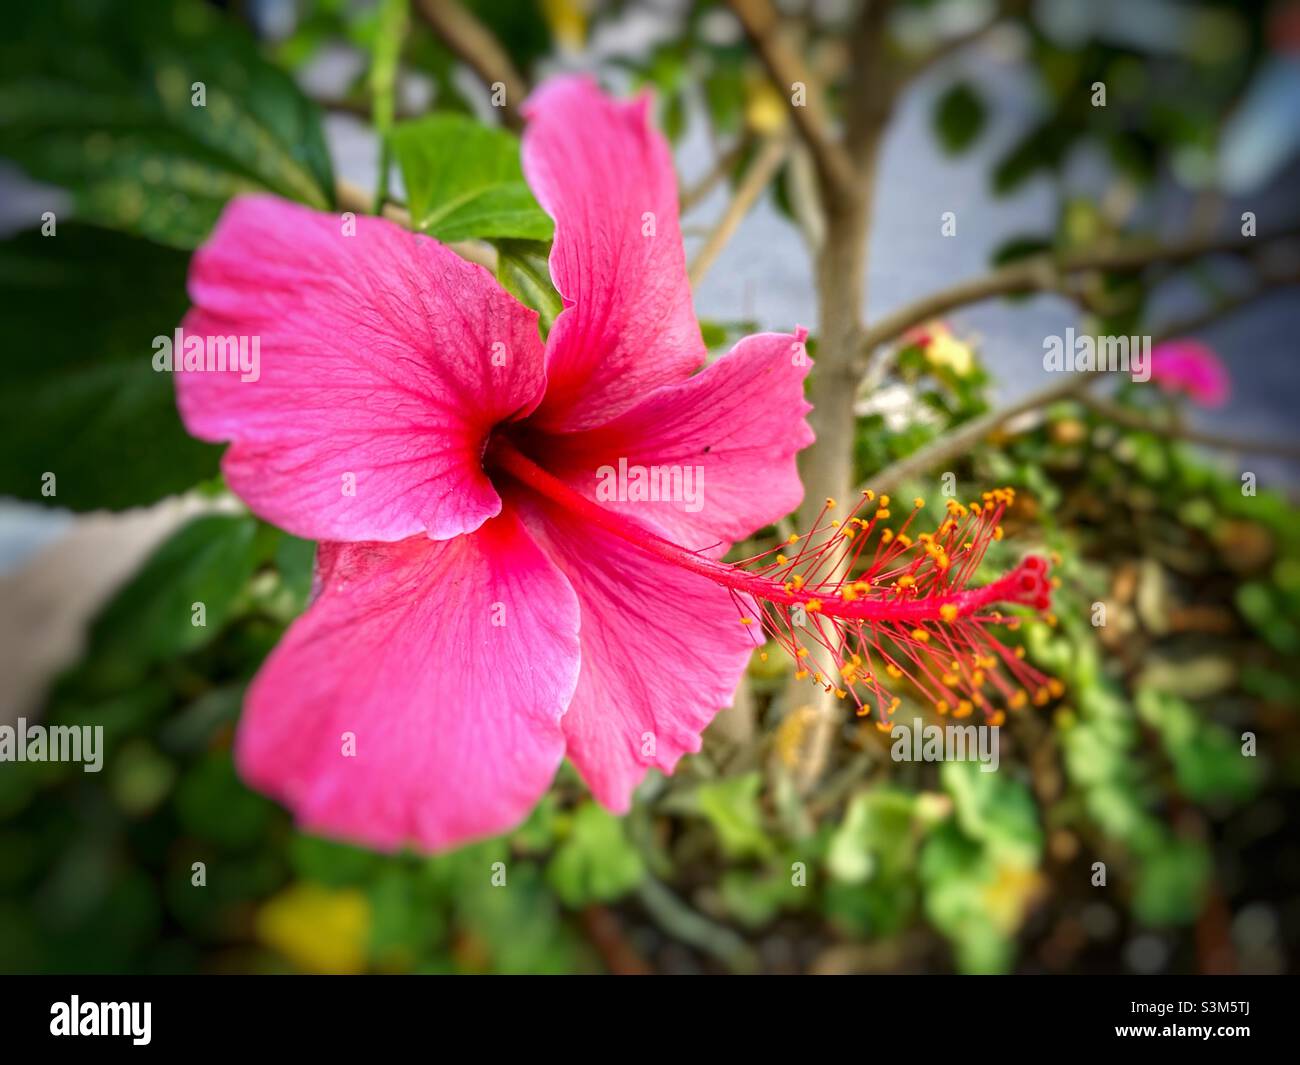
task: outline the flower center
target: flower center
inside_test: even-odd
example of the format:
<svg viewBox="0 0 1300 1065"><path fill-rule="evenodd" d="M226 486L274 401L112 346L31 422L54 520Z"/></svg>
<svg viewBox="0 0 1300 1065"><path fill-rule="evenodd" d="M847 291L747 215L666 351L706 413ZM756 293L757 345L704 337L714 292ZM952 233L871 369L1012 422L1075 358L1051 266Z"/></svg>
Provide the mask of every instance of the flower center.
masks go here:
<svg viewBox="0 0 1300 1065"><path fill-rule="evenodd" d="M1020 620L988 608L1003 602L1042 611L1051 607L1047 561L1032 555L995 582L973 589L966 587L991 543L1002 538L1000 519L1015 494L1005 488L968 505L949 501L947 517L935 532L910 536L907 531L924 505L919 499L900 529L887 528L890 498L865 492L843 521L831 518L836 502L828 500L809 534L790 537L785 544L735 564L719 562L675 544L635 520L600 505L535 463L519 446L517 433L495 432L485 450L485 467L504 473L575 516L620 537L642 551L726 587L737 605L741 624L752 628L756 648L763 633L783 646L796 662L796 676L813 680L842 699L851 694L864 716L875 702L883 722L900 702L884 686L880 673L895 681L906 679L942 712L962 718L980 706L991 719L999 715L984 693L989 690L1015 709L1027 702L1026 688L1040 706L1059 693L1059 684L1024 663L1022 649L1006 647L988 631L993 625L1017 628Z"/></svg>

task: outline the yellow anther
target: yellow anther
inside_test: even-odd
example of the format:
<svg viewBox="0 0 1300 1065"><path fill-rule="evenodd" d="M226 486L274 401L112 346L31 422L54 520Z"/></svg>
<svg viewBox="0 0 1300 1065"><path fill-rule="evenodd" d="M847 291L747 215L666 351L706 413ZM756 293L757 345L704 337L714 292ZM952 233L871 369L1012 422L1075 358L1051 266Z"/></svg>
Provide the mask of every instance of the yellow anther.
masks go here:
<svg viewBox="0 0 1300 1065"><path fill-rule="evenodd" d="M905 575L898 578L896 582L896 587L905 589L913 587L915 584L915 578L910 575Z"/></svg>
<svg viewBox="0 0 1300 1065"><path fill-rule="evenodd" d="M739 619L741 624L747 626L753 624L753 619L746 617L742 617Z"/></svg>
<svg viewBox="0 0 1300 1065"><path fill-rule="evenodd" d="M890 677L897 680L902 678L903 674L901 670L896 666L891 663L886 665L886 671Z"/></svg>
<svg viewBox="0 0 1300 1065"><path fill-rule="evenodd" d="M836 500L831 497L827 497L826 502L826 506L828 509L832 509L836 507Z"/></svg>
<svg viewBox="0 0 1300 1065"><path fill-rule="evenodd" d="M958 703L953 715L955 718L963 718L968 716L972 713L974 708L972 702L966 699L961 699Z"/></svg>
<svg viewBox="0 0 1300 1065"><path fill-rule="evenodd" d="M1017 659L1024 659L1026 654L1025 648L1017 646L1014 651L1014 654Z"/></svg>
<svg viewBox="0 0 1300 1065"><path fill-rule="evenodd" d="M1055 678L1050 678L1047 685L1050 693L1054 698L1060 698L1064 693L1064 686L1061 681Z"/></svg>
<svg viewBox="0 0 1300 1065"><path fill-rule="evenodd" d="M787 557L783 554L777 553L776 560L779 565L785 565L788 561Z"/></svg>
<svg viewBox="0 0 1300 1065"><path fill-rule="evenodd" d="M958 613L957 605L949 603L941 606L940 611L940 617L944 622L951 623L957 619Z"/></svg>
<svg viewBox="0 0 1300 1065"><path fill-rule="evenodd" d="M922 497L917 497L913 499L913 504L916 509L921 509L925 507L925 501Z"/></svg>
<svg viewBox="0 0 1300 1065"><path fill-rule="evenodd" d="M821 611L823 605L820 599L812 598L814 599L809 599L805 605L805 609L807 613L815 613Z"/></svg>
<svg viewBox="0 0 1300 1065"><path fill-rule="evenodd" d="M805 669L797 670L794 675L796 680L803 680L809 677L809 671Z"/></svg>
<svg viewBox="0 0 1300 1065"><path fill-rule="evenodd" d="M800 538L798 534L791 533L787 538L786 542L789 544L797 544Z"/></svg>
<svg viewBox="0 0 1300 1065"><path fill-rule="evenodd" d="M1004 531L1003 527L999 525L1000 526L995 527L993 534L993 539L996 541L1002 541L1004 537Z"/></svg>
<svg viewBox="0 0 1300 1065"><path fill-rule="evenodd" d="M883 494L880 496L879 503L880 507L888 507L890 502L890 498L887 494Z"/></svg>
<svg viewBox="0 0 1300 1065"><path fill-rule="evenodd" d="M941 715L946 715L949 713L950 709L949 703L945 700L940 700L936 702L935 707L936 711Z"/></svg>
<svg viewBox="0 0 1300 1065"><path fill-rule="evenodd" d="M954 673L946 673L941 676L941 680L944 685L948 687L954 687L960 683L960 676Z"/></svg>
<svg viewBox="0 0 1300 1065"><path fill-rule="evenodd" d="M1028 701L1026 693L1022 690L1014 692L1009 701L1010 707L1014 710L1022 709Z"/></svg>
<svg viewBox="0 0 1300 1065"><path fill-rule="evenodd" d="M870 489L866 489L863 493L864 498L868 502L872 502L875 498L875 493Z"/></svg>
<svg viewBox="0 0 1300 1065"><path fill-rule="evenodd" d="M911 631L912 638L919 642L924 643L928 642L930 639L930 634L925 630L921 628L917 628Z"/></svg>
<svg viewBox="0 0 1300 1065"><path fill-rule="evenodd" d="M879 509L876 514L876 517L882 520L888 519L891 515L889 509Z"/></svg>

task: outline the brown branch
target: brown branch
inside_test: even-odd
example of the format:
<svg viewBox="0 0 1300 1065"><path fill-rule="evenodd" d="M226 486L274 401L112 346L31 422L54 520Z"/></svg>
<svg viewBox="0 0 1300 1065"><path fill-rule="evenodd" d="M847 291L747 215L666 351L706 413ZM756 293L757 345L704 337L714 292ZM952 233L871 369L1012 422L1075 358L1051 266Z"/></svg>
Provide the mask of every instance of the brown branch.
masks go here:
<svg viewBox="0 0 1300 1065"><path fill-rule="evenodd" d="M1089 249L1064 256L1046 254L1031 257L931 294L886 316L864 330L860 340L861 354L869 359L875 348L898 337L909 329L958 308L996 297L1058 290L1065 275L1085 270L1138 271L1157 264L1174 265L1217 253L1250 253L1273 241L1296 237L1300 228L1290 228L1270 238L1251 239L1214 237L1198 237L1180 244L1158 245L1131 244Z"/></svg>
<svg viewBox="0 0 1300 1065"><path fill-rule="evenodd" d="M1065 380L963 424L914 453L892 464L869 479L869 486L878 491L893 491L901 483L971 449L992 432L1018 416L1060 400L1075 399L1094 407L1105 402L1089 395L1087 390L1105 375L1077 371ZM1266 281L1260 287L1222 302L1204 312L1166 324L1152 339L1153 345L1191 332L1249 305L1278 288L1297 283L1293 275L1287 274ZM1243 441L1180 429L1178 434L1192 442L1255 453L1291 453L1284 444L1279 450L1274 444ZM1129 427L1155 429L1151 424L1144 422Z"/></svg>
<svg viewBox="0 0 1300 1065"><path fill-rule="evenodd" d="M937 65L949 57L988 36L1009 18L1020 18L1027 14L1031 5L1027 0L1002 0L997 10L989 20L964 32L943 40L928 52L903 65L900 71L900 80L905 83Z"/></svg>
<svg viewBox="0 0 1300 1065"><path fill-rule="evenodd" d="M490 88L499 84L504 88L503 123L516 131L522 129L523 123L519 108L528 95L528 84L497 39L469 10L456 0L415 0L415 7L441 40L454 55L472 69L481 81Z"/></svg>
<svg viewBox="0 0 1300 1065"><path fill-rule="evenodd" d="M766 138L732 197L723 215L710 233L690 264L688 273L692 287L698 284L778 171L788 155L790 138L781 132Z"/></svg>
<svg viewBox="0 0 1300 1065"><path fill-rule="evenodd" d="M894 491L904 482L919 476L949 460L968 453L987 436L1013 418L1059 401L1077 397L1093 384L1101 380L1104 375L1079 372L1071 374L1063 380L1002 407L973 418L913 453L895 462L868 479L860 490L869 487L878 492Z"/></svg>
<svg viewBox="0 0 1300 1065"><path fill-rule="evenodd" d="M708 172L693 185L682 190L679 197L679 213L684 214L700 202L725 178L740 160L752 142L752 136L747 133L734 144L719 156Z"/></svg>
<svg viewBox="0 0 1300 1065"><path fill-rule="evenodd" d="M835 137L816 84L797 51L790 48L781 36L778 13L769 0L727 0L776 87L785 100L795 125L815 160L819 174L826 185L834 189L853 190L858 185L852 159ZM794 100L795 85L802 85L804 97L802 105Z"/></svg>
<svg viewBox="0 0 1300 1065"><path fill-rule="evenodd" d="M1100 397L1081 395L1080 400L1097 414L1125 428L1153 433L1182 440L1191 443L1224 450L1263 455L1270 455L1300 461L1300 441L1274 441L1258 439L1246 439L1199 430L1188 426L1160 422L1135 409L1125 407Z"/></svg>

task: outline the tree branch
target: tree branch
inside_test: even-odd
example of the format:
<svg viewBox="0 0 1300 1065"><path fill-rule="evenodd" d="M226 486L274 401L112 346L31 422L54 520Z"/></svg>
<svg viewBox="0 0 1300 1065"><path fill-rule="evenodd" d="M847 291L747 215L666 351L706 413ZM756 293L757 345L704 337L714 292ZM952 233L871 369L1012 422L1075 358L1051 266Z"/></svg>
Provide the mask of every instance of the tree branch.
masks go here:
<svg viewBox="0 0 1300 1065"><path fill-rule="evenodd" d="M816 85L799 54L788 46L780 35L779 16L769 0L727 0L776 87L786 102L793 121L814 159L823 182L832 189L847 190L854 194L858 184L852 159L835 137ZM796 84L804 87L803 104L796 102L794 93Z"/></svg>
<svg viewBox="0 0 1300 1065"><path fill-rule="evenodd" d="M688 273L692 287L697 285L730 239L741 222L752 208L786 159L789 149L789 136L780 132L765 139L723 214L690 264Z"/></svg>
<svg viewBox="0 0 1300 1065"><path fill-rule="evenodd" d="M1071 374L1062 381L1028 395L1003 407L990 411L964 423L915 452L895 462L868 479L860 490L869 487L878 492L894 491L903 483L970 451L989 434L1017 416L1065 399L1076 398L1105 375L1079 372Z"/></svg>
<svg viewBox="0 0 1300 1065"><path fill-rule="evenodd" d="M1088 394L1088 388L1106 375L1077 371L1061 382L964 423L916 452L890 465L869 480L869 486L878 491L893 491L901 483L970 450L989 434L1017 416L1065 399L1076 399L1096 409L1124 410ZM1204 312L1166 324L1153 339L1153 345L1194 331L1257 300L1280 287L1297 283L1294 275L1288 273L1267 281L1260 287L1222 302ZM1187 430L1178 430L1178 435L1192 442L1254 453L1293 454L1289 446L1258 442L1249 442ZM1168 431L1154 426L1138 416L1139 424L1129 424L1133 428Z"/></svg>
<svg viewBox="0 0 1300 1065"><path fill-rule="evenodd" d="M1158 434L1213 448L1260 455L1270 455L1300 461L1300 441L1274 441L1259 439L1246 439L1199 430L1188 426L1163 423L1149 417L1140 411L1117 404L1101 397L1081 395L1080 400L1097 414L1125 428Z"/></svg>
<svg viewBox="0 0 1300 1065"><path fill-rule="evenodd" d="M505 104L502 110L504 124L518 132L524 124L518 108L528 96L528 84L497 39L469 10L456 0L415 0L415 7L451 52L474 71L481 81L490 88L498 84L504 87Z"/></svg>
<svg viewBox="0 0 1300 1065"><path fill-rule="evenodd" d="M1300 228L1290 228L1270 238L1251 239L1214 237L1200 237L1174 245L1125 245L1090 249L1059 257L1049 254L1028 258L931 294L882 318L864 330L860 342L861 354L868 359L878 346L896 338L911 328L958 308L996 297L1060 289L1064 275L1087 270L1138 271L1155 264L1176 264L1217 253L1249 253L1270 242L1296 237Z"/></svg>
<svg viewBox="0 0 1300 1065"><path fill-rule="evenodd" d="M729 148L720 154L708 172L693 185L682 189L679 196L679 210L682 216L708 196L711 191L726 178L728 174L742 158L753 140L752 136L748 132L742 136Z"/></svg>

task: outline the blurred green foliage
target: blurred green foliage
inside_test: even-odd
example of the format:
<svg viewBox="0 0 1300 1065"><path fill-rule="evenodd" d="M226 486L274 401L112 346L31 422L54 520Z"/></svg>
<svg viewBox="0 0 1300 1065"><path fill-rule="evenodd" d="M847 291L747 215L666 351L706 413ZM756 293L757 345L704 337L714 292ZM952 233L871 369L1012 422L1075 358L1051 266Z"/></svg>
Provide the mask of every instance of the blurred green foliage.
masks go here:
<svg viewBox="0 0 1300 1065"><path fill-rule="evenodd" d="M1179 444L1065 402L1037 424L976 447L953 465L962 498L998 482L1016 486L1019 500L985 568L996 573L1029 548L1058 553L1057 625L1026 624L1015 637L1033 663L1064 681L1064 699L1007 721L1001 771L891 762L885 734L848 720L824 785L804 803L794 796L780 760L801 726L780 704L786 668L775 653L750 665L760 738L738 741L715 730L669 781L652 775L626 819L605 813L566 767L527 823L512 834L435 857L379 854L297 832L284 811L240 783L230 751L245 686L309 597L313 547L236 510L201 516L174 533L93 619L84 656L57 681L42 712L45 722L103 725L109 759L98 775L64 763L0 766L0 971L552 972L726 969L1039 971L1116 967L1126 936L1169 928L1180 968L1195 968L1193 938L1224 937L1213 907L1293 894L1294 846L1280 835L1300 764L1293 710L1300 702L1300 523L1280 495L1243 496L1240 483ZM332 208L335 188L317 113L290 76L340 39L367 58L337 105L369 110L404 178L414 226L443 239L493 242L503 283L551 323L560 307L546 270L551 225L522 182L515 137L474 121L455 81L456 62L418 19L404 25L398 4L312 3L292 36L264 50L217 10L177 0L117 6L66 1L23 8L0 50L0 155L71 192L79 221L59 221L58 244L28 232L0 247L0 300L21 356L5 362L0 492L41 501L36 469L59 469L58 503L81 509L138 507L212 479L218 451L182 433L167 376L149 370L147 340L180 322L187 257L232 194L259 189ZM990 180L1004 193L1059 169L1080 140L1098 140L1125 174L1142 181L1171 150L1205 148L1213 118L1250 72L1260 42L1226 51L1206 43L1184 63L1145 68L1134 50L1095 43L1070 51L1033 31L1029 44L1047 103L1039 122L1003 156ZM706 33L710 4L693 5L680 35L624 62L635 82L656 87L662 125L676 138L702 115L713 135L745 142L770 128L772 98L745 47ZM863 479L988 409L990 381L973 347L951 336L905 341L889 383L911 397L902 418L873 408L860 419L853 457ZM573 4L503 5L477 0L471 6L527 74L585 19ZM1114 236L1114 223L1089 201L1063 196L1055 230L1018 235L995 254L996 264ZM988 124L980 90L962 81L940 93L932 124L948 151L967 149ZM1127 334L1146 312L1147 287L1105 276L1099 327ZM431 79L436 111L404 120L394 76L403 65ZM709 348L725 348L747 325L703 322ZM1087 101L1095 79L1113 85L1113 103L1100 115ZM788 169L771 191L792 217ZM1267 858L1280 848L1290 857L1271 881ZM190 103L197 81L207 90L205 110ZM1104 627L1089 623L1096 602L1109 611ZM1258 738L1258 756L1243 756L1244 734ZM1106 863L1107 891L1096 888L1096 861ZM740 150L728 175L742 174L750 152Z"/></svg>

